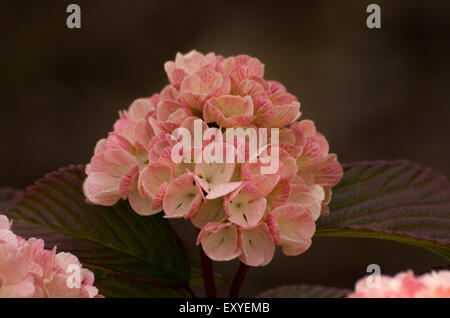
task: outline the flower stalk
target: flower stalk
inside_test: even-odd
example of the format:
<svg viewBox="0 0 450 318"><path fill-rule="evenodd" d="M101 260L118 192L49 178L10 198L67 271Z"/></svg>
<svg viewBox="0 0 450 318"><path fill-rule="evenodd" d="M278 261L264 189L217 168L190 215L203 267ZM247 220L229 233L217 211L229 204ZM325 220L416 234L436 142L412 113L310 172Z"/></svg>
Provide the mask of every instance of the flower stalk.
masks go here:
<svg viewBox="0 0 450 318"><path fill-rule="evenodd" d="M235 298L239 297L240 287L241 289L242 284L247 273L249 268L249 266L242 262L240 262L240 265L233 280L229 295L230 298Z"/></svg>
<svg viewBox="0 0 450 318"><path fill-rule="evenodd" d="M203 250L202 246L199 246L199 250L202 270L204 284L206 296L208 298L217 298L217 292L215 283L214 279L214 275L212 261L205 253Z"/></svg>

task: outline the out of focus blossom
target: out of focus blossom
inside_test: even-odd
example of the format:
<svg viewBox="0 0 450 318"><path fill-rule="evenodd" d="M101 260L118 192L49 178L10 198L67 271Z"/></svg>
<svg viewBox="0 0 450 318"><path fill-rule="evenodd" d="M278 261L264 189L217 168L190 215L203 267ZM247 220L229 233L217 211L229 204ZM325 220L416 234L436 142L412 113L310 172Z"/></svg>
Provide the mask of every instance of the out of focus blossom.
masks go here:
<svg viewBox="0 0 450 318"><path fill-rule="evenodd" d="M0 214L0 298L88 298L99 297L97 288L93 286L94 280L94 274L87 269L83 268L77 257L69 253L61 252L56 254L56 248L49 250L44 249L44 240L31 238L26 240L14 234L11 230L12 221L11 223L6 216Z"/></svg>
<svg viewBox="0 0 450 318"><path fill-rule="evenodd" d="M383 275L380 276L379 285L373 282L368 284L369 277L364 277L357 281L354 292L348 295L349 298L450 298L450 271L446 270L441 270L439 271L434 271L417 276L416 277L412 271L402 272L392 277Z"/></svg>

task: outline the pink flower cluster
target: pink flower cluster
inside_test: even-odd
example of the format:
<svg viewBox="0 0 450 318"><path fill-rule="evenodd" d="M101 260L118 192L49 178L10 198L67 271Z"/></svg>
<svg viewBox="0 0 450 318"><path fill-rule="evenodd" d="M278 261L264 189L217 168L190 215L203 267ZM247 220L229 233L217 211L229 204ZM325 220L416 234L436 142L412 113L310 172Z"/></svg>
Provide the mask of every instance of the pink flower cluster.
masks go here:
<svg viewBox="0 0 450 318"><path fill-rule="evenodd" d="M6 216L0 214L0 298L63 298L89 298L98 297L98 292L97 288L93 286L94 280L94 276L92 272L82 267L77 257L69 253L61 252L56 254L56 248L50 251L44 249L44 240L31 238L26 240L14 234L11 230L12 222L10 223ZM70 266L76 266L80 270L74 274L80 277L72 277L73 273Z"/></svg>
<svg viewBox="0 0 450 318"><path fill-rule="evenodd" d="M355 291L347 296L350 298L450 298L450 271L446 270L439 271L433 271L416 277L412 271L402 272L392 277L382 275L380 278L380 284L378 287L367 283L367 280L371 277L365 277L358 280L355 286Z"/></svg>
<svg viewBox="0 0 450 318"><path fill-rule="evenodd" d="M188 218L200 231L197 242L201 244L206 254L213 260L230 260L238 257L249 266L261 266L269 263L278 244L286 255L298 255L309 248L317 219L328 212L327 206L331 197L331 188L339 182L343 172L335 154L330 154L326 138L317 131L311 120L296 121L300 116L300 103L281 83L264 80L264 66L258 59L245 55L226 58L212 53L204 55L194 50L184 55L178 53L175 61L166 62L165 67L170 83L160 93L134 101L127 111L123 111L107 138L98 142L94 155L86 169L87 177L83 189L89 203L111 207L121 199L128 199L132 207L140 215L150 215L163 211L167 218ZM260 168L267 164L263 155L250 153L244 139L225 140L222 145L226 149L233 148L238 153L244 152L246 157L257 156L256 162L232 163L204 162L174 163L170 154L177 141L171 135L178 128L186 128L194 134L194 123L201 119L202 132L233 127L269 128L279 128L279 142L267 148L279 151L279 167L274 174L262 174ZM201 144L201 149L192 149L191 160L195 155L195 150L206 151L212 139Z"/></svg>

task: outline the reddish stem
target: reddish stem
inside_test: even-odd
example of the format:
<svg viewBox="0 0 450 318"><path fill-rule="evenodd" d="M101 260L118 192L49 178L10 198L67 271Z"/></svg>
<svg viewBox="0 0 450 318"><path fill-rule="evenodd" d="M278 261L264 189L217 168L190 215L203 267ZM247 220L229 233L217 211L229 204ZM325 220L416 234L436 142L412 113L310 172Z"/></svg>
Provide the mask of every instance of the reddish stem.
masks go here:
<svg viewBox="0 0 450 318"><path fill-rule="evenodd" d="M248 271L249 267L245 264L241 262L237 272L233 280L229 295L230 298L237 298L239 295L240 289L246 275Z"/></svg>
<svg viewBox="0 0 450 318"><path fill-rule="evenodd" d="M212 261L204 252L202 247L200 244L199 249L200 257L201 261L202 271L204 283L206 296L208 298L217 298L217 292L214 279L214 275Z"/></svg>

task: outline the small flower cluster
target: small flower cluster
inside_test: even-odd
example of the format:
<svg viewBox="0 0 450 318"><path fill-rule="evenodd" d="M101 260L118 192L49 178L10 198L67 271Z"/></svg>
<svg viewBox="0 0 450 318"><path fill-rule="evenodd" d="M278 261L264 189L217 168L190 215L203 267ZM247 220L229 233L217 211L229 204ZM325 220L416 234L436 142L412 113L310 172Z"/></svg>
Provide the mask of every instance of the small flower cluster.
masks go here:
<svg viewBox="0 0 450 318"><path fill-rule="evenodd" d="M384 275L380 276L380 286L374 286L367 284L367 280L371 277L365 277L358 280L355 286L355 291L347 296L350 298L450 298L450 271L446 270L439 271L433 271L416 277L412 271L402 272L392 277L386 276Z"/></svg>
<svg viewBox="0 0 450 318"><path fill-rule="evenodd" d="M78 259L73 254L62 252L56 254L56 248L50 251L44 249L44 240L31 238L26 240L14 234L11 230L12 222L10 222L6 216L0 214L0 298L88 298L99 297L97 288L93 286L94 280L94 274L87 269L83 268ZM73 273L69 270L75 265L79 270L75 275L79 274L79 277L70 277Z"/></svg>
<svg viewBox="0 0 450 318"><path fill-rule="evenodd" d="M88 203L109 206L116 204L121 199L128 200L137 214L150 215L163 211L167 218L188 218L200 231L197 241L212 260L230 260L238 257L249 266L261 266L270 263L277 245L288 255L298 255L309 248L317 219L328 212L327 206L331 197L331 188L339 182L342 176L342 169L334 154L329 154L329 146L324 136L317 131L311 120L296 121L300 116L300 103L281 83L264 80L264 66L258 59L245 55L226 58L212 53L205 55L195 51L184 55L177 54L175 61L166 62L165 67L170 83L158 94L134 101L127 111L123 111L108 136L98 142L94 155L86 168L87 178L83 186ZM194 123L201 119L201 130L206 133L211 129L221 132L227 128L279 129L279 141L266 149L279 152L279 167L273 174L261 174L261 168L268 163L263 154L250 153L244 137L224 141L220 146L256 159L252 162L248 160L242 163L191 161L200 152L204 154L214 138L201 144L199 149L194 146L187 162L175 163L172 159L172 151L179 140L174 139L172 133L179 128L184 128L194 133Z"/></svg>

